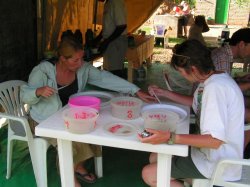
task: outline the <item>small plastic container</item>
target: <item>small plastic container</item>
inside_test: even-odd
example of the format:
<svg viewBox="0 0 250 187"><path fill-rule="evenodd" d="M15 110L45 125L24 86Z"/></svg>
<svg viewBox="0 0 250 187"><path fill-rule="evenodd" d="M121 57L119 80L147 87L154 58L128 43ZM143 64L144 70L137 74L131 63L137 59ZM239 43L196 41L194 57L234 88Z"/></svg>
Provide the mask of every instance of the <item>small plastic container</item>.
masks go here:
<svg viewBox="0 0 250 187"><path fill-rule="evenodd" d="M151 110L153 111L148 110L143 112L142 113L142 117L144 120L144 126L145 130L147 128L158 130L162 130L166 131L168 130L172 132L175 132L177 123L180 119L179 115L174 112L165 110Z"/></svg>
<svg viewBox="0 0 250 187"><path fill-rule="evenodd" d="M75 108L68 108L64 110L62 114L63 116L65 126L66 130L73 133L82 134L88 133L94 130L96 126L96 121L99 115L98 111L96 109L88 107L77 107Z"/></svg>
<svg viewBox="0 0 250 187"><path fill-rule="evenodd" d="M68 105L71 107L78 107L82 106L94 108L99 111L100 107L101 100L99 98L91 96L77 96L69 98Z"/></svg>
<svg viewBox="0 0 250 187"><path fill-rule="evenodd" d="M133 97L118 97L111 99L111 112L112 116L121 119L129 120L138 118L140 115L141 107L143 103L140 99Z"/></svg>

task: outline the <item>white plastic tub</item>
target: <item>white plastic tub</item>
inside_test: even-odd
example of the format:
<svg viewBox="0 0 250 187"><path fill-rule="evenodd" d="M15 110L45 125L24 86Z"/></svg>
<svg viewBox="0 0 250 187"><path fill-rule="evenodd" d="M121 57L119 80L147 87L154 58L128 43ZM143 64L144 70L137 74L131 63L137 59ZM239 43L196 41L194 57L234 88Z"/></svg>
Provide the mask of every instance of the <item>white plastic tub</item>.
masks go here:
<svg viewBox="0 0 250 187"><path fill-rule="evenodd" d="M177 127L178 123L182 122L187 116L187 112L183 109L177 106L166 104L152 104L146 106L142 108L141 113L144 120L144 128L150 128L158 130L170 130L171 132L175 132Z"/></svg>
<svg viewBox="0 0 250 187"><path fill-rule="evenodd" d="M112 99L111 100L111 110L112 116L116 117L116 118L128 120L135 119L139 117L140 117L140 115L141 107L143 103L140 99L133 97L117 97Z"/></svg>
<svg viewBox="0 0 250 187"><path fill-rule="evenodd" d="M82 134L88 133L94 130L96 126L96 121L99 115L98 111L96 109L89 107L76 107L74 108L68 108L64 110L62 114L63 116L65 126L66 130L73 133Z"/></svg>
<svg viewBox="0 0 250 187"><path fill-rule="evenodd" d="M168 130L172 132L175 132L176 130L176 125L180 118L179 118L178 114L175 113L170 111L165 110L156 110L150 111L150 110L142 113L142 116L144 120L144 128L149 128L157 130L163 130L167 131Z"/></svg>

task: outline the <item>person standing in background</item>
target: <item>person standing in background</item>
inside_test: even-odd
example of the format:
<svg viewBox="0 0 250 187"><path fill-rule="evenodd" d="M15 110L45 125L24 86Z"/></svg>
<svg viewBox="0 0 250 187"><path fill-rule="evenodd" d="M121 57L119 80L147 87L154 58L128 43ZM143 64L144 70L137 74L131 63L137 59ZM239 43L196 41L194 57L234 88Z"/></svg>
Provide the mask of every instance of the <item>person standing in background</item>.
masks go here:
<svg viewBox="0 0 250 187"><path fill-rule="evenodd" d="M194 23L191 26L189 30L188 40L189 39L194 39L199 41L200 42L205 46L206 46L206 43L203 37L202 33L205 32L209 31L209 28L206 22L205 17L206 16L200 15L196 16L195 17Z"/></svg>
<svg viewBox="0 0 250 187"><path fill-rule="evenodd" d="M187 38L187 27L190 16L190 8L189 4L185 1L182 1L180 5L182 7L183 7L181 12L182 18L182 25L184 33L184 36L182 37Z"/></svg>
<svg viewBox="0 0 250 187"><path fill-rule="evenodd" d="M175 6L173 7L173 11L175 15L176 16L180 16L181 14L181 8L179 6Z"/></svg>
<svg viewBox="0 0 250 187"><path fill-rule="evenodd" d="M125 4L123 0L98 0L102 2L106 1L104 5L103 22L103 27L101 33L96 37L95 42L100 41L98 50L104 54L104 61L103 65L104 69L111 72L119 77L126 78L126 75L124 75L124 62L127 49L128 45L127 34L127 22L126 17L127 17L125 8Z"/></svg>

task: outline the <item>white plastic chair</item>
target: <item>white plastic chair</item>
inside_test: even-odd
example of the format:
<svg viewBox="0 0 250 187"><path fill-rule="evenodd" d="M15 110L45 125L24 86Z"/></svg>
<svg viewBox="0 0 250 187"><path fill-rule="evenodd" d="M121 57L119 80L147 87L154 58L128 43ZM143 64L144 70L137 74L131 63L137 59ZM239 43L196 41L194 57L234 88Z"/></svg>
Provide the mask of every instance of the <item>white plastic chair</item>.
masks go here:
<svg viewBox="0 0 250 187"><path fill-rule="evenodd" d="M226 187L250 187L250 160L248 159L222 159L217 165L217 166L211 178L212 179L193 179L193 182L192 187L213 187L213 185L216 185ZM224 181L222 175L226 167L226 165L232 165L230 164L238 165L242 165L242 175L241 180L237 181Z"/></svg>
<svg viewBox="0 0 250 187"><path fill-rule="evenodd" d="M49 146L48 142L45 139L37 137L33 137L30 128L27 118L27 112L25 109L24 105L20 99L20 86L26 84L26 82L17 80L5 81L7 82L0 83L0 104L4 108L5 113L0 113L0 118L6 118L8 123L8 134L7 157L7 171L6 178L9 179L11 175L12 154L13 144L13 140L17 140L26 141L28 144L29 151L36 180L37 186L40 187L47 187L47 150Z"/></svg>
<svg viewBox="0 0 250 187"><path fill-rule="evenodd" d="M169 39L168 41L168 36L166 35L167 29L166 25L162 24L156 24L154 25L155 35L154 33L155 38L162 38L163 40L163 47L166 48L168 47Z"/></svg>
<svg viewBox="0 0 250 187"><path fill-rule="evenodd" d="M216 185L226 187L250 187L250 159L222 159L217 165L217 166L211 178L212 179L193 179L192 186L193 187L213 187L213 185ZM242 175L241 180L232 182L226 181L223 180L222 175L226 165L230 165L231 164L242 165ZM250 130L250 124L245 124L244 131Z"/></svg>

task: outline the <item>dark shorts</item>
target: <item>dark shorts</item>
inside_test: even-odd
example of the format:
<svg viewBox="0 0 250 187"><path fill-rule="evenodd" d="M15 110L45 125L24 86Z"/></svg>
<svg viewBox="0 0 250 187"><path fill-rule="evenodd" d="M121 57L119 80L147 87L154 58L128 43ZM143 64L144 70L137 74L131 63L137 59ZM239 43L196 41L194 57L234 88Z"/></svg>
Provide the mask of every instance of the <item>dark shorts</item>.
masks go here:
<svg viewBox="0 0 250 187"><path fill-rule="evenodd" d="M183 26L187 26L188 24L188 20L189 22L190 15L184 15L182 16L180 22L181 20L181 25Z"/></svg>
<svg viewBox="0 0 250 187"><path fill-rule="evenodd" d="M194 179L192 178L202 179L206 179L198 170L194 164L191 158L190 153L188 157L183 157L175 156L172 158L171 171L171 177L175 179L185 179L189 178Z"/></svg>

